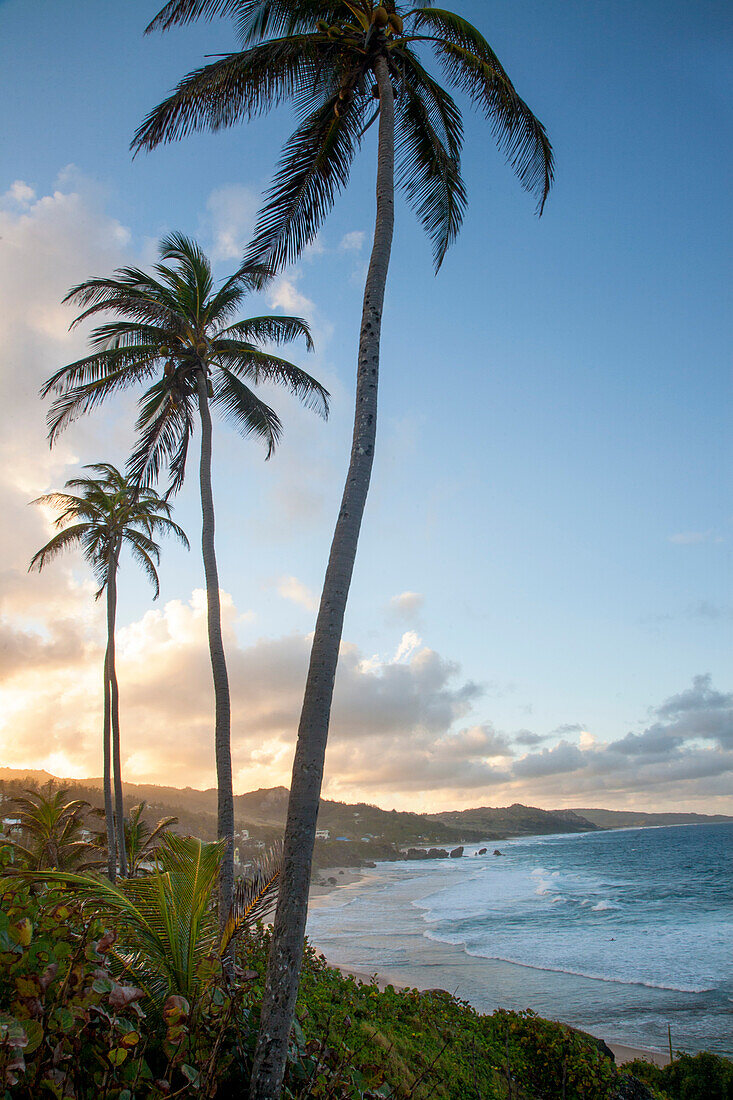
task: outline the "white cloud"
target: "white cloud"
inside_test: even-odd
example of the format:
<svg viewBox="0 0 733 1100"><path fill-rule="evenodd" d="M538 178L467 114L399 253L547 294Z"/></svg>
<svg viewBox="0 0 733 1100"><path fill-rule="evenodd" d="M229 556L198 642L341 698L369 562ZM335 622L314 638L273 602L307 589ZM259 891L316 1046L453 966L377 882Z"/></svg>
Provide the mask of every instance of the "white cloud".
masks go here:
<svg viewBox="0 0 733 1100"><path fill-rule="evenodd" d="M345 251L358 252L362 249L366 235L364 231L352 231L345 234L342 238L339 245L340 250Z"/></svg>
<svg viewBox="0 0 733 1100"><path fill-rule="evenodd" d="M277 583L277 591L280 596L297 604L312 612L318 609L318 598L306 585L293 576L283 576Z"/></svg>
<svg viewBox="0 0 733 1100"><path fill-rule="evenodd" d="M408 658L421 646L422 640L415 631L408 631L403 634L400 642L397 648L393 659L395 663L399 662Z"/></svg>
<svg viewBox="0 0 733 1100"><path fill-rule="evenodd" d="M233 184L216 189L209 196L207 203L207 216L205 220L205 231L212 241L210 252L212 261L241 260L252 233L259 204L258 196L250 189L241 185Z"/></svg>
<svg viewBox="0 0 733 1100"><path fill-rule="evenodd" d="M388 608L390 617L397 620L415 621L424 604L424 596L420 593L410 591L406 591L391 598Z"/></svg>
<svg viewBox="0 0 733 1100"><path fill-rule="evenodd" d="M0 203L12 202L22 206L28 206L36 198L36 191L22 180L16 180L5 194L0 197Z"/></svg>
<svg viewBox="0 0 733 1100"><path fill-rule="evenodd" d="M691 531L678 533L669 536L669 541L674 544L681 545L696 545L710 540L713 534L713 531L698 532L700 531Z"/></svg>

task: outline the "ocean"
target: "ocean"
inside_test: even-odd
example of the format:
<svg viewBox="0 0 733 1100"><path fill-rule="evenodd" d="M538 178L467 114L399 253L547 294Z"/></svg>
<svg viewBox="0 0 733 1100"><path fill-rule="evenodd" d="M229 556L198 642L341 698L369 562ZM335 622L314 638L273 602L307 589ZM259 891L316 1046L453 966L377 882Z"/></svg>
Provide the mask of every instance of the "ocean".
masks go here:
<svg viewBox="0 0 733 1100"><path fill-rule="evenodd" d="M478 846L468 846L462 859L382 863L358 881L313 901L308 924L309 938L335 964L384 976L397 984L447 989L482 1010L531 1008L545 1017L563 1020L609 1040L645 1048L666 1050L669 1024L674 1049L692 1052L703 1049L733 1056L733 824L613 830L489 842L487 855L478 856Z"/></svg>

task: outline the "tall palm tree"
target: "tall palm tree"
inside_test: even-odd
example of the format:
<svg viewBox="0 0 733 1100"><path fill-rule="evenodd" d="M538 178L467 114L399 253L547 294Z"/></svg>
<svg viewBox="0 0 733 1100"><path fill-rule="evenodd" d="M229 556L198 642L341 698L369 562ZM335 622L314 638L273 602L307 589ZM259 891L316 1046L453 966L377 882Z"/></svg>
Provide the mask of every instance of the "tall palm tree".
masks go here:
<svg viewBox="0 0 733 1100"><path fill-rule="evenodd" d="M34 872L52 869L62 871L79 870L100 865L103 859L98 848L90 842L90 834L85 836L87 826L86 817L91 808L87 801L79 799L67 801L68 789L35 791L27 788L23 795L16 796L11 802L12 811L19 819L25 845L13 840L9 841L26 869Z"/></svg>
<svg viewBox="0 0 733 1100"><path fill-rule="evenodd" d="M222 632L211 471L212 451L212 407L244 435L254 434L264 440L269 459L282 433L282 424L273 410L253 392L252 385L271 383L285 386L306 405L327 416L329 393L305 371L260 346L303 338L309 350L313 346L308 326L300 317L258 316L236 322L232 319L246 294L259 288L270 274L267 266L250 262L216 289L209 261L194 240L174 233L160 242L161 261L150 275L136 268L123 268L109 278L93 278L69 291L65 299L83 307L74 324L103 311L117 316L93 331L91 338L93 354L60 370L46 383L43 393L62 390L48 413L52 441L69 422L118 391L142 383L151 383L140 399L139 442L130 461L130 475L142 484L149 484L167 465L172 492L183 484L189 443L198 415L201 431L199 478L202 513L202 549L207 592L208 632L215 697L215 746L218 793L218 837L227 840L220 878L220 922L225 925L232 898L234 813L230 737L230 695Z"/></svg>
<svg viewBox="0 0 733 1100"><path fill-rule="evenodd" d="M107 833L109 878L114 881L118 862L123 878L127 873L125 848L119 717L119 695L115 657L115 631L117 604L117 577L121 548L126 546L152 583L155 600L160 592L156 567L160 559L160 549L155 539L162 535L173 535L188 548L185 532L170 518L172 506L152 489L141 489L109 463L98 463L83 467L95 476L71 478L65 487L79 493L52 493L37 498L34 503L61 510L55 522L58 532L33 558L29 568L41 570L63 551L80 547L100 586L96 599L106 592L107 612L107 643L104 666L104 723L103 727L104 791ZM110 756L114 762L115 813L112 808Z"/></svg>
<svg viewBox="0 0 733 1100"><path fill-rule="evenodd" d="M330 712L343 620L374 455L381 318L393 235L395 159L399 183L432 240L436 269L460 229L467 197L459 166L463 134L460 110L450 95L423 65L425 52L434 53L449 84L467 95L488 120L496 140L525 189L537 195L540 212L552 184L552 151L544 128L516 92L499 59L479 31L458 14L432 7L430 0L413 0L409 5L369 0L169 0L148 29L165 29L200 18L234 16L242 47L187 75L170 97L151 112L135 136L133 147L149 149L198 129L216 130L251 118L288 99L294 104L301 122L285 146L280 165L257 224L249 258L273 267L292 260L317 233L336 196L348 181L351 164L371 123L378 119L376 221L372 254L366 282L358 358L354 436L346 484L331 549L314 637L296 750L285 842L284 870L253 1082L253 1098L279 1095L298 982L315 830Z"/></svg>

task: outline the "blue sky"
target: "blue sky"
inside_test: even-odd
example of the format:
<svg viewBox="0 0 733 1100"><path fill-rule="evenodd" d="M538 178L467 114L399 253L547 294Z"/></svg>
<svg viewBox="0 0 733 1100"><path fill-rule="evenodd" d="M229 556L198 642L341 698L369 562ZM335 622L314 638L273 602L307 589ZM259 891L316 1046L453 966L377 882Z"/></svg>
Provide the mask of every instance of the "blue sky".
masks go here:
<svg viewBox="0 0 733 1100"><path fill-rule="evenodd" d="M344 636L370 668L383 705L386 678L428 652L439 656L445 683L410 681L405 691L449 693L444 724L419 712L402 724L398 685L380 752L394 743L432 752L426 739L480 729L527 754L517 733L539 739L512 773L508 753L488 749L440 782L437 756L423 796L395 773L380 782L334 755L334 791L388 804L495 802L502 794L544 804L725 804L723 740L704 740L710 711L731 735L730 43L729 5L623 0L454 4L487 35L521 94L545 123L556 152L558 179L541 221L495 149L487 125L466 107L465 173L471 206L460 238L436 280L429 247L412 213L400 203L383 342L379 448ZM178 30L161 37L141 35L158 7L149 1L7 0L0 5L0 194L6 192L6 225L32 242L20 261L5 250L8 280L27 287L23 301L33 315L33 280L47 293L56 211L52 195L76 195L78 224L118 237L99 262L150 261L155 240L172 228L196 235L217 257L222 276L235 261L292 120L285 109L245 128L190 139L131 161L128 142L145 113L205 55L231 50L234 34L226 21ZM304 362L334 393L333 417L326 426L275 394L287 427L282 451L266 466L256 446L222 431L215 450L221 584L235 605L233 642L252 657L311 629L348 450L362 279L373 218L374 138L368 142L317 246L268 297L272 309L298 307L311 318L318 340L317 354ZM698 726L647 763L637 780L597 761L599 748L656 726L666 702L698 690ZM14 453L40 453L42 408L30 405L40 379L70 357L60 337L23 344L24 364L8 360L8 374L22 373L29 420ZM83 446L106 441L120 462L128 445L129 408L107 410L96 425L70 431L65 467L43 468L25 497L47 489L70 462L105 457ZM66 727L53 732L53 753L32 739L17 765L59 760L96 775L91 728L75 757ZM183 601L202 583L196 551L166 551L161 602ZM22 607L20 564L38 548L18 538L5 620L46 638L52 629L37 608ZM134 633L150 606L142 583L129 568L121 623ZM178 516L196 543L198 526L194 476L180 499ZM287 775L287 734L270 755L273 782ZM132 752L131 769L149 780L166 765ZM243 765L240 785L268 784L265 756L254 771ZM570 763L549 781L545 763L558 743ZM208 782L204 753L187 764L186 780ZM496 778L463 786L472 766L495 768ZM14 280L13 263L29 263L29 281ZM594 769L572 753L592 752Z"/></svg>

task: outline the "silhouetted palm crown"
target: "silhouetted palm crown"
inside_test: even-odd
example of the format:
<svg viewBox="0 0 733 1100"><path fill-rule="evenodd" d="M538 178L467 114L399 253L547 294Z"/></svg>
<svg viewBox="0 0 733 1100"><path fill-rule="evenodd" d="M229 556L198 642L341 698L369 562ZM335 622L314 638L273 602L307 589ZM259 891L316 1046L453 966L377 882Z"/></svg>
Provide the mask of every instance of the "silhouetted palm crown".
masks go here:
<svg viewBox="0 0 733 1100"><path fill-rule="evenodd" d="M164 534L172 534L188 548L188 541L184 532L170 517L171 505L151 489L138 489L111 464L101 463L83 467L97 476L73 478L66 482L66 488L77 490L78 495L69 493L53 493L38 498L34 503L50 506L60 511L54 525L60 530L32 559L30 568L40 570L64 550L80 548L91 567L100 586L97 596L101 595L109 580L110 568L115 568L120 548L125 544L151 581L156 599L159 591L157 568L161 554L155 538Z"/></svg>
<svg viewBox="0 0 733 1100"><path fill-rule="evenodd" d="M118 270L112 278L93 278L69 291L65 299L83 307L74 324L102 311L118 315L115 319L96 328L91 335L92 354L59 370L46 384L42 393L60 392L48 413L51 442L67 424L122 388L153 382L140 399L139 440L129 464L130 477L142 484L150 484L167 465L173 491L183 483L188 448L198 406L197 377L206 376L210 402L244 434L254 433L265 441L269 458L283 430L276 413L252 391L251 385L266 382L282 384L325 417L328 409L328 392L306 372L261 347L303 337L309 349L312 345L307 324L298 317L264 316L231 322L245 294L260 288L270 274L261 264L247 264L216 289L208 259L194 241L175 233L160 242L161 260L150 275L134 266Z"/></svg>
<svg viewBox="0 0 733 1100"><path fill-rule="evenodd" d="M354 157L375 113L374 63L378 55L386 57L395 93L397 178L432 241L437 268L459 230L467 203L460 167L463 130L460 111L449 93L437 83L423 65L424 48L432 49L450 86L465 93L490 122L496 139L525 189L536 194L541 213L553 176L552 150L544 128L517 93L492 49L477 29L457 14L430 6L430 0L418 0L408 6L388 2L380 6L369 0L170 0L147 30L164 29L200 18L233 16L243 48L187 75L172 95L149 115L134 138L133 147L149 149L198 129L216 130L253 117L288 99L294 103L300 123L285 146L277 174L259 219L248 258L275 267L293 260L318 231L339 190L345 186Z"/></svg>
<svg viewBox="0 0 733 1100"><path fill-rule="evenodd" d="M85 815L91 808L87 801L76 799L66 802L67 790L46 793L25 789L26 797L16 796L11 803L11 810L18 818L31 846L27 848L15 840L11 841L16 853L29 870L40 870L47 868L69 868L81 865L85 867L97 865L100 861L98 852L84 837Z"/></svg>

